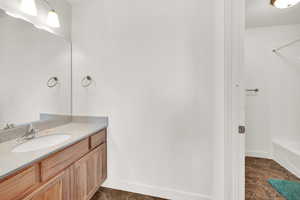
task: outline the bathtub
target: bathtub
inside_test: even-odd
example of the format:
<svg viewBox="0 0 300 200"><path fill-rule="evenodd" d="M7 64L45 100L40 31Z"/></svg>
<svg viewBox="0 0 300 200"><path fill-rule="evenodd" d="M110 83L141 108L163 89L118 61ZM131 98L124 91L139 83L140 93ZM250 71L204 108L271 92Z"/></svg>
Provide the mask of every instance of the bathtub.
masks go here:
<svg viewBox="0 0 300 200"><path fill-rule="evenodd" d="M300 178L300 140L299 142L289 141L283 141L275 140L271 143L273 143L273 159L285 168L291 172L299 178Z"/></svg>

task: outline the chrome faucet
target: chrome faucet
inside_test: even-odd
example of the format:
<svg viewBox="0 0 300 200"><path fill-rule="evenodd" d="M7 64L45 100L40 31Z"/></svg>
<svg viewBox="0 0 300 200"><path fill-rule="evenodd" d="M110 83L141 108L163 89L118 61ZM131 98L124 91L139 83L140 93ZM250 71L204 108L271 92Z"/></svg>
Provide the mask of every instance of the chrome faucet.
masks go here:
<svg viewBox="0 0 300 200"><path fill-rule="evenodd" d="M36 136L38 132L38 129L35 129L32 124L30 124L27 130L24 135L20 137L20 140L27 140L34 139Z"/></svg>

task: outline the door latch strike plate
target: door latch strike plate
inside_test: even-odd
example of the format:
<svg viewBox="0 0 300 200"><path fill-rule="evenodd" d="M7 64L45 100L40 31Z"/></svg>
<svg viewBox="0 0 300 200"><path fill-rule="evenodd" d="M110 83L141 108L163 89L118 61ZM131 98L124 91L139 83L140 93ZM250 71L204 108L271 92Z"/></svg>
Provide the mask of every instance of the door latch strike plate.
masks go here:
<svg viewBox="0 0 300 200"><path fill-rule="evenodd" d="M246 130L246 127L244 126L239 126L238 129L239 134L245 134Z"/></svg>

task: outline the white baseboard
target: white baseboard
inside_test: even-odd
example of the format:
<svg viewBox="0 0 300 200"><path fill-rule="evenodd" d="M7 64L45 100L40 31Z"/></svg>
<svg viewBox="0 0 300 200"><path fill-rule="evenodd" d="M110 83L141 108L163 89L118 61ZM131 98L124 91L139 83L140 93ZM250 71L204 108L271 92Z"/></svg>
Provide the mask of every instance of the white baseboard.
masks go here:
<svg viewBox="0 0 300 200"><path fill-rule="evenodd" d="M262 158L271 159L273 158L272 154L268 152L253 151L249 151L244 154L248 157L253 157Z"/></svg>
<svg viewBox="0 0 300 200"><path fill-rule="evenodd" d="M157 197L173 200L212 200L211 196L195 193L180 191L167 188L163 188L159 187L146 185L138 183L134 183L122 181L109 181L105 182L104 187L131 192Z"/></svg>
<svg viewBox="0 0 300 200"><path fill-rule="evenodd" d="M274 156L274 159L273 160L280 164L283 167L293 174L297 177L300 178L300 173L298 169L293 166L293 165L288 162L284 160L279 158L280 157Z"/></svg>

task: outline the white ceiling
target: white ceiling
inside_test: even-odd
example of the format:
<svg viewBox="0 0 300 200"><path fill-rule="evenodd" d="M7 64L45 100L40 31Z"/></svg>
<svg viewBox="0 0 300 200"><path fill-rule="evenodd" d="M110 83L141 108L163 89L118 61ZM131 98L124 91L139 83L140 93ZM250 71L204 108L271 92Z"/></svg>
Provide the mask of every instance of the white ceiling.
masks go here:
<svg viewBox="0 0 300 200"><path fill-rule="evenodd" d="M247 28L259 27L266 26L283 25L294 24L300 24L300 4L297 5L291 8L285 9L279 9L274 7L270 5L270 0L246 0L246 24Z"/></svg>

